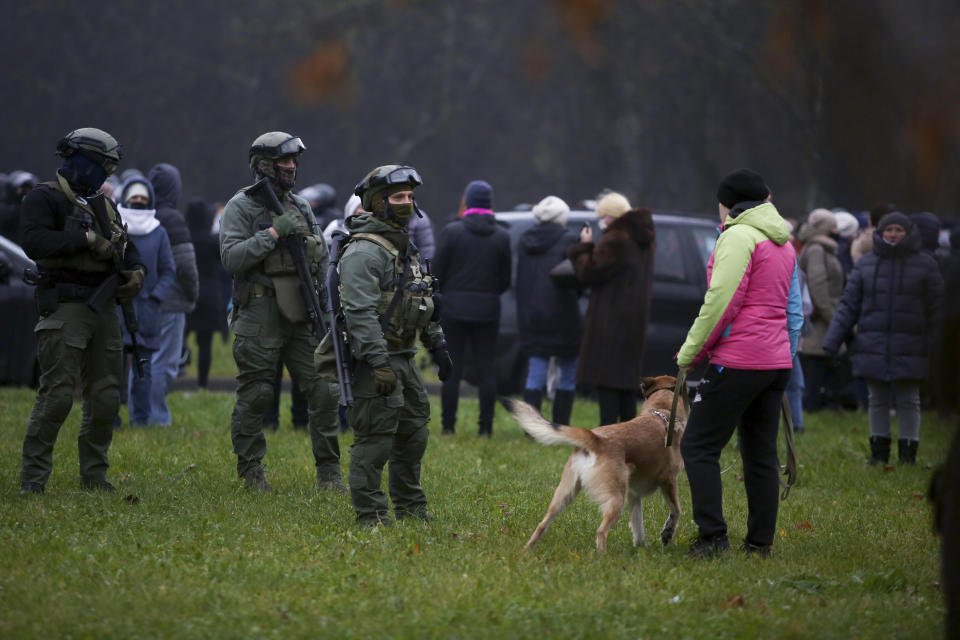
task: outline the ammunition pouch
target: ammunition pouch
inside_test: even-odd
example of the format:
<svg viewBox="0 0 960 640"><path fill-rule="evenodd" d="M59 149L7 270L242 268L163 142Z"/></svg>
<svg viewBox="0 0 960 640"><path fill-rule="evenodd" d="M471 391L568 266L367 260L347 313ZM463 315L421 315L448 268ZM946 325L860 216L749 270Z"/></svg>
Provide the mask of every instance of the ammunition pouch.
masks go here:
<svg viewBox="0 0 960 640"><path fill-rule="evenodd" d="M294 273L294 275L272 276L278 306L282 315L289 321L293 323L305 322L309 319L305 303L300 291L300 283L298 275Z"/></svg>

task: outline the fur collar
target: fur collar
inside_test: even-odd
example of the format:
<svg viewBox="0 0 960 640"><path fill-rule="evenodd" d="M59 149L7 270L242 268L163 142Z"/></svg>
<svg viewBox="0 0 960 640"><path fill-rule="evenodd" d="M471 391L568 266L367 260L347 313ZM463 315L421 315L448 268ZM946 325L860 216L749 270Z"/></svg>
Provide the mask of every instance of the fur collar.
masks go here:
<svg viewBox="0 0 960 640"><path fill-rule="evenodd" d="M655 240L655 233L652 212L646 208L636 208L628 211L614 221L604 230L604 234L615 232L623 233L627 235L637 244L641 246L647 246Z"/></svg>

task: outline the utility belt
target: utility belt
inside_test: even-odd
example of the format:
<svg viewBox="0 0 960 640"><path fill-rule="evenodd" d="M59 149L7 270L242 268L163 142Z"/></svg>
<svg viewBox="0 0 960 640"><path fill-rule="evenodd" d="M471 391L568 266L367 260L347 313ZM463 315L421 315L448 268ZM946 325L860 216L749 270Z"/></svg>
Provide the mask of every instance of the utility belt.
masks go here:
<svg viewBox="0 0 960 640"><path fill-rule="evenodd" d="M275 289L253 281L250 285L250 297L253 298L272 297L276 297L276 293Z"/></svg>
<svg viewBox="0 0 960 640"><path fill-rule="evenodd" d="M51 288L55 290L58 302L66 302L85 301L90 298L97 289L97 287L88 286L70 283L57 283Z"/></svg>

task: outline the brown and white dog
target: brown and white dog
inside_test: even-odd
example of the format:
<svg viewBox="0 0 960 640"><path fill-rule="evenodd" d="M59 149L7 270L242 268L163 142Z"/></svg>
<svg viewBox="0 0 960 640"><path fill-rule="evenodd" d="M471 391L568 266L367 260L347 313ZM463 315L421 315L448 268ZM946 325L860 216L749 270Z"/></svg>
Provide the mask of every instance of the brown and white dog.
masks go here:
<svg viewBox="0 0 960 640"><path fill-rule="evenodd" d="M674 437L670 448L665 448L665 435L674 394L676 379L670 375L643 379L642 388L645 399L639 415L627 422L602 426L592 430L550 423L537 410L522 401L505 400L504 405L527 433L543 445L566 444L576 447L568 459L546 514L526 544L527 549L532 548L543 535L555 517L583 490L600 505L602 520L596 534L596 544L599 552L605 552L608 533L619 518L626 500L630 507L630 524L634 546L646 544L642 507L642 498L660 489L669 506L670 513L660 534L660 540L665 545L674 537L681 512L678 494L678 476L683 467L680 447L686 416L682 402L678 402Z"/></svg>

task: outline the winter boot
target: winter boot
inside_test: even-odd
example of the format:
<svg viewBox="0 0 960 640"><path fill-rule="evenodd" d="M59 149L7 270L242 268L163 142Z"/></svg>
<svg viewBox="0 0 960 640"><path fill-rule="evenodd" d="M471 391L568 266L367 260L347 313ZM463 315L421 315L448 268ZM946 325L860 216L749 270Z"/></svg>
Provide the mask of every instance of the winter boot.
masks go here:
<svg viewBox="0 0 960 640"><path fill-rule="evenodd" d="M898 442L898 456L899 460L902 464L913 465L916 463L916 456L919 442L915 440L899 439Z"/></svg>
<svg viewBox="0 0 960 640"><path fill-rule="evenodd" d="M523 395L523 401L535 408L539 413L541 409L542 399L543 394L541 390L537 389L525 389Z"/></svg>
<svg viewBox="0 0 960 640"><path fill-rule="evenodd" d="M552 416L553 422L559 425L569 425L571 416L575 393L574 391L569 391L557 390L555 393Z"/></svg>
<svg viewBox="0 0 960 640"><path fill-rule="evenodd" d="M868 462L869 465L887 464L889 460L891 441L891 437L871 436L870 440L871 456Z"/></svg>

